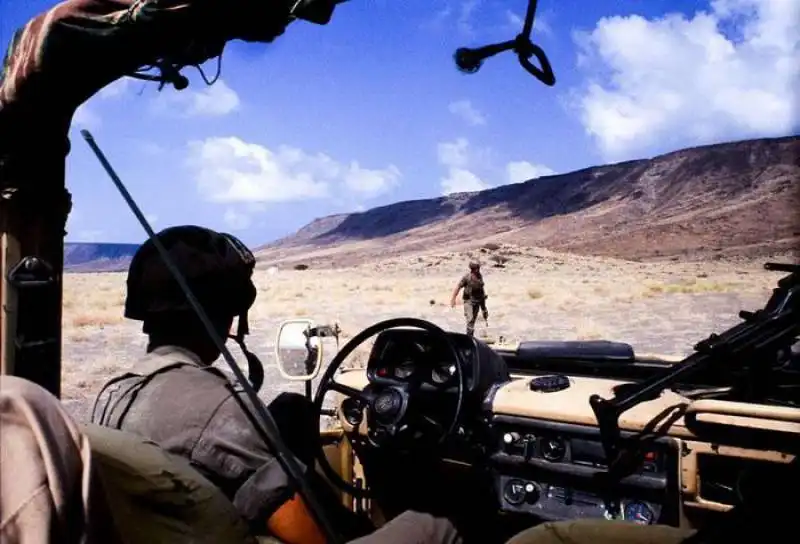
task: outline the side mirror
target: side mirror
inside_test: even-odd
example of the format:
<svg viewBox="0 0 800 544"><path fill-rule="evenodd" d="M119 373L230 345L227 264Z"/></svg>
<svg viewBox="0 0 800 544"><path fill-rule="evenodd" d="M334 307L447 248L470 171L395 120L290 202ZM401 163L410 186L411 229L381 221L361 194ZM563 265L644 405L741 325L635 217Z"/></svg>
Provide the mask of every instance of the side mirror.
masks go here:
<svg viewBox="0 0 800 544"><path fill-rule="evenodd" d="M320 370L323 353L322 345L319 339L311 333L316 329L313 321L308 319L285 320L279 327L275 344L275 354L279 371L284 379L298 381L310 381L317 377Z"/></svg>

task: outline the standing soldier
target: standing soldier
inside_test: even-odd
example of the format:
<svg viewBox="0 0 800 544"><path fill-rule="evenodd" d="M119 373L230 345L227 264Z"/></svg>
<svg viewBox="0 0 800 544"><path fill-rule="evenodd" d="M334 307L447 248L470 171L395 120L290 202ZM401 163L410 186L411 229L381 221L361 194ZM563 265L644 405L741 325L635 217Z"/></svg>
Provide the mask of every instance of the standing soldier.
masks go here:
<svg viewBox="0 0 800 544"><path fill-rule="evenodd" d="M481 310L483 315L484 320L488 320L488 311L486 307L485 301L487 297L485 290L484 281L480 271L480 263L476 261L469 262L469 272L462 277L456 287L452 294L451 301L451 307L455 307L458 292L463 288L463 292L464 314L466 322L466 334L470 336L474 336L475 323L478 315L478 311Z"/></svg>

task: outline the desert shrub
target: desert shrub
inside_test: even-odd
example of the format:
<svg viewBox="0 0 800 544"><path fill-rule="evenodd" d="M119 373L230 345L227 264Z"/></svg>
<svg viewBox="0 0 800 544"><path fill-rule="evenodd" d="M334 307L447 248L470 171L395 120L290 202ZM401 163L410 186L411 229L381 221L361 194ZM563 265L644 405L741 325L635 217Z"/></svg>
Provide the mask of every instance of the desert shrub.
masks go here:
<svg viewBox="0 0 800 544"><path fill-rule="evenodd" d="M303 271L301 270L306 270L310 267L306 264L303 264L302 263L294 265L294 270Z"/></svg>
<svg viewBox="0 0 800 544"><path fill-rule="evenodd" d="M534 288L530 288L527 292L529 298L533 300L543 298L544 294L541 290Z"/></svg>
<svg viewBox="0 0 800 544"><path fill-rule="evenodd" d="M490 251L494 251L499 250L501 246L499 244L495 243L487 243L482 246L483 249Z"/></svg>
<svg viewBox="0 0 800 544"><path fill-rule="evenodd" d="M509 258L503 255L498 254L490 256L490 259L494 264L495 267L504 267L506 263L510 262L509 261Z"/></svg>

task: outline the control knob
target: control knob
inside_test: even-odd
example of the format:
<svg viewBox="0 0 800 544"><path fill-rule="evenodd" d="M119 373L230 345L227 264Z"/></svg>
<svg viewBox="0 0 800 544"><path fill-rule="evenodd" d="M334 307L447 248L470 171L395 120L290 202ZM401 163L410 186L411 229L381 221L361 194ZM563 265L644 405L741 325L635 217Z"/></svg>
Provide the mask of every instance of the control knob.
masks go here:
<svg viewBox="0 0 800 544"><path fill-rule="evenodd" d="M513 505L519 505L525 502L526 490L525 492L526 483L520 480L513 479L507 482L503 491L503 496L507 502Z"/></svg>
<svg viewBox="0 0 800 544"><path fill-rule="evenodd" d="M503 435L503 442L507 445L511 445L516 443L520 441L520 435L515 432L508 432Z"/></svg>
<svg viewBox="0 0 800 544"><path fill-rule="evenodd" d="M534 483L528 482L525 486L525 501L531 504L537 502L540 496L539 489Z"/></svg>
<svg viewBox="0 0 800 544"><path fill-rule="evenodd" d="M534 483L522 481L523 480L514 479L507 482L504 488L503 495L506 501L513 505L517 506L526 502L530 504L537 502L540 496L539 488Z"/></svg>

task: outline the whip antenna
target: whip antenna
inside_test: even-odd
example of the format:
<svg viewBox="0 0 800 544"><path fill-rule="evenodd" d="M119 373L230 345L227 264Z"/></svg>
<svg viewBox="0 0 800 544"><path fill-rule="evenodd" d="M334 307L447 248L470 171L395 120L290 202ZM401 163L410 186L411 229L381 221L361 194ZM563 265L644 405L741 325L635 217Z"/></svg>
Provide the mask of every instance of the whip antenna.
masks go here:
<svg viewBox="0 0 800 544"><path fill-rule="evenodd" d="M258 416L253 419L259 423L256 427L259 434L265 443L275 455L282 468L298 486L298 490L316 521L325 533L329 543L338 544L341 540L338 534L330 523L324 511L311 490L295 458L281 439L276 423L239 367L224 342L218 334L204 310L192 292L185 279L172 260L166 249L156 235L136 203L96 143L92 134L86 129L79 131L102 165L156 248L170 272L179 285L215 345L240 383L247 397L253 405Z"/></svg>

